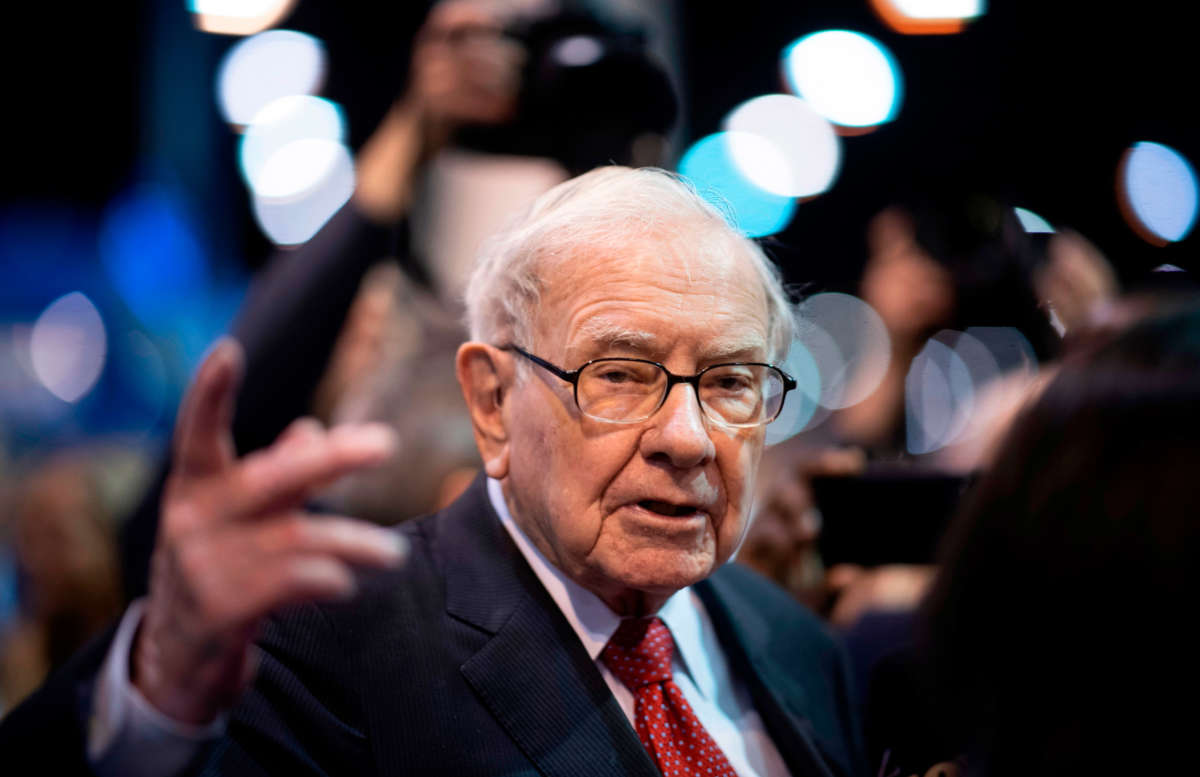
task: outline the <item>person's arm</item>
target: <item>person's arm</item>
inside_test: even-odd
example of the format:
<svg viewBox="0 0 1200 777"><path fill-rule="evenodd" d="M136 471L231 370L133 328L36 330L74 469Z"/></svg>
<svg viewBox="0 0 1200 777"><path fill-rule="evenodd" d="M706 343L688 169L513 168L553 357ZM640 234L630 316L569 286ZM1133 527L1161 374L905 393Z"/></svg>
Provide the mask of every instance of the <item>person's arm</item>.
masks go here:
<svg viewBox="0 0 1200 777"><path fill-rule="evenodd" d="M415 38L408 85L356 156L356 190L350 202L308 242L294 250L278 252L251 290L232 333L246 349L248 367L233 431L240 451L250 451L270 443L293 419L309 413L311 400L366 271L379 259L392 255L407 256L407 245L398 245L395 230L404 230L421 167L449 142L457 128L465 124L489 124L509 120L515 112L522 48L501 35L501 23L493 10L475 0L454 0L437 4Z"/></svg>

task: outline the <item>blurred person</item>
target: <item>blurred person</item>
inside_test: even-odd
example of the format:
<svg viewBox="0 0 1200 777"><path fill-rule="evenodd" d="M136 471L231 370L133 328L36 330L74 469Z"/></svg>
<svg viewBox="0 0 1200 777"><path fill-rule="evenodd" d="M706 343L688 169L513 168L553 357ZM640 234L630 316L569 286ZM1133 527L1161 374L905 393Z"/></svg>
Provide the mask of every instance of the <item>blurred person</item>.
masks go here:
<svg viewBox="0 0 1200 777"><path fill-rule="evenodd" d="M912 362L933 335L944 329L964 330L970 326L1017 326L1041 359L1055 353L1057 336L1039 305L1039 289L1034 276L1058 280L1042 284L1068 296L1063 309L1073 312L1081 307L1068 292L1076 290L1085 271L1068 272L1087 263L1074 251L1062 251L1068 258L1048 269L1013 213L991 198L937 193L900 198L870 219L867 234L868 258L860 283L860 296L879 314L888 332L892 352L883 378L864 400L834 413L824 434L804 435L767 452L768 465L785 476L765 482L761 506L795 505L790 511L768 510L755 526L747 559L847 629L870 610L912 610L931 577L933 569L889 564L874 569L852 564L828 570L814 552L822 520L840 520L837 514L822 516L812 496L811 478L823 475L862 476L873 463L903 461L925 469L952 468L966 474L981 466L986 441L994 438L1030 388L1026 374L1009 376L1002 392L997 384L970 420L969 443L915 459L907 453L905 421L906 381ZM828 460L837 463L831 470L822 465Z"/></svg>
<svg viewBox="0 0 1200 777"><path fill-rule="evenodd" d="M1012 210L993 198L934 189L926 194L905 197L879 212L867 225L868 258L860 284L861 297L881 316L890 337L891 357L881 383L861 402L836 412L830 421L837 443L862 447L869 462L909 461L923 470L969 475L985 466L991 450L1023 403L1040 388L1036 370L1012 370L983 388L957 441L931 454L913 457L906 451L906 380L913 361L933 335L943 330L963 331L972 326L1010 326L1021 332L1039 363L1051 359L1058 351L1059 336L1048 317L1047 304L1061 311L1073 328L1085 324L1090 314L1115 295L1115 281L1108 263L1086 240L1074 233L1056 234L1045 248L1028 236ZM828 616L842 628L851 628L862 616L874 610L901 613L915 608L933 575L931 566L887 563L876 567L847 565L829 570L809 596L826 602Z"/></svg>
<svg viewBox="0 0 1200 777"><path fill-rule="evenodd" d="M780 509L765 509L748 542L746 560L821 613L845 638L859 688L864 692L875 664L912 641L915 611L936 575L931 553L962 488L985 467L1017 412L1036 396L1052 372L1015 368L988 383L977 395L959 438L933 453L914 456L907 451L906 381L914 359L936 333L976 326L1012 326L1024 335L1037 359L1044 363L1058 353L1059 330L1083 330L1115 297L1116 283L1110 266L1098 250L1077 233L1065 232L1048 239L1048 245L1025 233L1014 212L991 197L947 193L958 189L944 186L921 195L901 197L872 217L867 230L868 258L860 284L860 295L881 317L890 337L891 355L883 380L863 401L834 413L822 441L805 436L767 452L768 468L786 473L782 479L764 482L763 506L798 505L790 519ZM856 525L866 563L857 558L828 560L821 558L820 526ZM891 559L879 548L872 521L911 526L912 540L897 544ZM813 478L838 476L858 485L837 490L857 496L822 505L813 497ZM924 560L910 549L923 544L931 549ZM845 464L824 470L819 463L832 458Z"/></svg>
<svg viewBox="0 0 1200 777"><path fill-rule="evenodd" d="M342 473L379 462L389 451L380 427L344 426L327 431L310 421L297 422L270 448L236 459L229 430L240 358L233 343L220 343L205 362L183 403L149 598L128 611L111 643L98 645L11 715L0 731L0 747L79 771L87 753L101 773L174 772L196 755L209 773L596 774L862 774L859 738L840 650L814 617L770 583L729 561L745 534L766 425L778 415L794 382L774 365L792 340L793 312L770 261L689 185L661 170L609 167L572 179L547 193L482 255L467 294L472 338L458 349L456 367L486 472L446 511L388 530L333 516L309 517L298 511L306 496ZM90 699L88 726L64 699ZM352 576L353 563L382 568Z"/></svg>
<svg viewBox="0 0 1200 777"><path fill-rule="evenodd" d="M0 636L0 695L6 706L14 705L40 684L49 672L60 666L89 639L100 632L120 610L121 596L111 515L106 513L91 464L84 453L60 454L31 469L15 491L9 529L13 537L19 589L19 609L16 618Z"/></svg>
<svg viewBox="0 0 1200 777"><path fill-rule="evenodd" d="M1191 635L1191 608L1200 589L1200 492L1194 481L1200 456L1200 306L1194 298L1182 311L1152 316L1118 335L1068 355L1054 379L1008 433L995 462L972 493L946 542L942 567L925 608L927 624L919 673L892 665L878 679L874 693L886 700L872 715L874 740L891 749L892 764L908 773L965 753L968 774L1074 774L1185 773L1193 766L1191 710L1200 688Z"/></svg>
<svg viewBox="0 0 1200 777"><path fill-rule="evenodd" d="M962 331L972 326L1013 326L1025 337L1038 361L1049 359L1057 352L1059 338L1045 312L1035 275L1058 278L1070 273L1043 270L1046 262L1011 210L990 197L938 194L887 207L872 219L867 229L869 257L861 280L861 297L882 317L891 341L892 354L883 381L865 400L836 413L833 419L840 440L864 446L875 456L897 458L906 452L904 416L905 382L911 363L932 336L942 329Z"/></svg>

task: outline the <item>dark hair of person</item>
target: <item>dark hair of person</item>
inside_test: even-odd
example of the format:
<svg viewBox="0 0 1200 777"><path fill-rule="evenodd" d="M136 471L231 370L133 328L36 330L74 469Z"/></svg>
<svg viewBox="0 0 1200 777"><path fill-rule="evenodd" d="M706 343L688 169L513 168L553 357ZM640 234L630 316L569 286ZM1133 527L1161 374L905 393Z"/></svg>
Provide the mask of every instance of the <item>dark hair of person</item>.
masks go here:
<svg viewBox="0 0 1200 777"><path fill-rule="evenodd" d="M1140 323L1104 345L1067 359L1045 392L1014 424L994 465L970 493L944 544L942 570L926 605L926 658L934 674L942 716L963 728L971 773L1036 775L1049 774L1176 773L1192 763L1198 667L1192 628L1200 580L1200 306L1194 300L1185 310Z"/></svg>
<svg viewBox="0 0 1200 777"><path fill-rule="evenodd" d="M913 220L914 238L929 255L949 272L954 286L955 308L953 320L943 325L961 331L973 326L1014 326L1023 333L1041 362L1057 356L1059 338L1039 304L1033 281L1035 270L1045 262L1045 241L1026 233L1012 208L990 196L953 189L929 191L900 201Z"/></svg>

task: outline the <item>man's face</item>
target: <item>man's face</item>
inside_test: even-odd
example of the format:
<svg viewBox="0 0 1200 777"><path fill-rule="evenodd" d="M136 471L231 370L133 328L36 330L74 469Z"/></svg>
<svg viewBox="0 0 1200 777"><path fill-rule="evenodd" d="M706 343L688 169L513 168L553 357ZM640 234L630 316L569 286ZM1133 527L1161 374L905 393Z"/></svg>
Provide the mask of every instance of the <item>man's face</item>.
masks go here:
<svg viewBox="0 0 1200 777"><path fill-rule="evenodd" d="M516 381L505 408L511 443L505 493L518 523L550 561L618 610L635 609L706 577L735 552L746 530L754 476L762 450L764 428L738 429L715 424L704 415L691 386L674 385L664 405L648 420L631 424L608 423L582 416L574 401L570 384L531 364L527 376ZM761 282L746 258L688 263L672 255L669 245L642 242L638 247L611 254L578 256L547 279L538 316L536 342L517 344L570 371L598 357L626 356L658 361L677 374L693 374L715 363L768 360L768 314Z"/></svg>

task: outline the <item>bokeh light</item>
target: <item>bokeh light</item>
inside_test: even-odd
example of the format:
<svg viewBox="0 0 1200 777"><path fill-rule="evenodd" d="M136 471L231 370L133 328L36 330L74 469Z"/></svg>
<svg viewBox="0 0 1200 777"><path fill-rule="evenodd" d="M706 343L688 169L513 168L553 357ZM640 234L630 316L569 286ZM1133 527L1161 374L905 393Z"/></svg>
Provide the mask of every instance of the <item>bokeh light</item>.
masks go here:
<svg viewBox="0 0 1200 777"><path fill-rule="evenodd" d="M724 129L732 133L746 133L732 136L730 147L735 163L748 180L773 194L794 197L810 197L828 190L839 170L841 154L840 141L831 124L805 101L792 95L775 94L754 98L735 108L724 120ZM767 140L778 153L767 153L761 141L749 139L746 134Z"/></svg>
<svg viewBox="0 0 1200 777"><path fill-rule="evenodd" d="M688 179L704 197L728 214L736 227L751 238L777 233L790 222L796 207L794 198L771 193L750 181L740 170L734 160L733 142L738 139L745 145L764 144L763 140L756 137L744 138L735 133L721 132L701 138L685 152L679 163L679 172Z"/></svg>
<svg viewBox="0 0 1200 777"><path fill-rule="evenodd" d="M65 402L76 402L90 391L99 377L105 362L107 350L107 338L104 325L99 313L91 301L82 292L72 292L57 299L42 312L33 326L29 341L30 360L35 374L44 387Z"/></svg>
<svg viewBox="0 0 1200 777"><path fill-rule="evenodd" d="M906 447L909 453L916 455L928 454L945 447L962 432L974 403L974 388L970 371L957 351L935 337L929 340L911 363L905 382Z"/></svg>
<svg viewBox="0 0 1200 777"><path fill-rule="evenodd" d="M1053 233L1056 231L1051 224L1039 215L1027 209L1014 206L1013 211L1025 232L1031 234L1044 234Z"/></svg>
<svg viewBox="0 0 1200 777"><path fill-rule="evenodd" d="M174 325L181 310L190 302L203 301L210 284L210 270L196 229L189 220L182 202L163 186L148 183L138 185L116 197L104 213L98 238L100 258L109 279L128 307L142 322L155 329L164 329Z"/></svg>
<svg viewBox="0 0 1200 777"><path fill-rule="evenodd" d="M987 349L1000 374L1006 374L1016 370L1036 373L1038 369L1038 359L1031 343L1019 329L1009 326L978 326L967 328L964 334Z"/></svg>
<svg viewBox="0 0 1200 777"><path fill-rule="evenodd" d="M962 31L968 22L984 14L986 10L985 0L871 0L871 6L883 22L896 31L905 34L954 34Z"/></svg>
<svg viewBox="0 0 1200 777"><path fill-rule="evenodd" d="M830 292L813 295L798 305L797 313L800 323L799 339L814 360L820 375L820 406L831 409L845 408L862 401L876 389L886 373L891 356L891 342L885 325L877 312L861 299L849 294Z"/></svg>
<svg viewBox="0 0 1200 777"><path fill-rule="evenodd" d="M296 0L189 0L188 5L193 15L193 22L198 29L210 33L234 35L249 35L260 32L280 22L294 7Z"/></svg>
<svg viewBox="0 0 1200 777"><path fill-rule="evenodd" d="M292 142L273 155L261 174L262 185L253 192L253 208L258 223L268 237L277 244L294 245L308 240L348 201L354 191L355 181L354 164L349 149L334 140L306 139Z"/></svg>
<svg viewBox="0 0 1200 777"><path fill-rule="evenodd" d="M783 66L785 77L791 91L808 102L812 108L836 125L861 130L877 126L893 119L898 111L902 93L902 82L898 64L888 50L875 39L859 33L843 30L828 30L811 34L795 41L786 48L783 55Z"/></svg>
<svg viewBox="0 0 1200 777"><path fill-rule="evenodd" d="M229 50L220 65L217 76L217 90L218 104L226 120L233 125L248 125L264 107L278 98L296 95L310 95L319 90L325 73L326 59L324 48L319 40L303 33L286 30L271 30L243 40Z"/></svg>
<svg viewBox="0 0 1200 777"><path fill-rule="evenodd" d="M299 172L292 176L278 176L278 167L268 165L272 157L290 144L298 141L315 140L341 142L345 135L345 120L340 107L326 99L305 95L295 95L276 99L260 110L242 137L239 152L239 160L242 173L247 183L256 194L260 194L265 182L270 189L266 196L277 197L289 196L288 192L279 189L289 180L300 187L292 195L299 195L304 188L305 172ZM320 168L325 160L316 159L310 165ZM310 166L293 154L291 158L306 167ZM264 171L273 171L274 175L264 181Z"/></svg>
<svg viewBox="0 0 1200 777"><path fill-rule="evenodd" d="M1152 142L1139 142L1126 151L1119 166L1117 188L1122 211L1132 228L1149 243L1160 245L1180 241L1190 232L1196 220L1198 195L1196 174L1187 159L1170 147Z"/></svg>
<svg viewBox="0 0 1200 777"><path fill-rule="evenodd" d="M784 441L824 420L829 414L820 407L821 388L821 375L816 361L801 339L795 338L783 363L783 369L797 381L797 388L788 394L783 409L778 417L766 429L765 441L769 446Z"/></svg>
<svg viewBox="0 0 1200 777"><path fill-rule="evenodd" d="M584 35L575 35L562 39L555 44L550 53L551 57L563 65L570 67L585 67L593 64L600 60L604 54L604 47L595 37Z"/></svg>
<svg viewBox="0 0 1200 777"><path fill-rule="evenodd" d="M1012 327L971 327L964 332L944 329L932 337L914 360L907 375L905 388L906 444L910 454L927 454L972 438L972 415L978 407L978 399L1001 377L1019 372L1029 377L1037 373L1037 361L1031 345L1020 331Z"/></svg>

